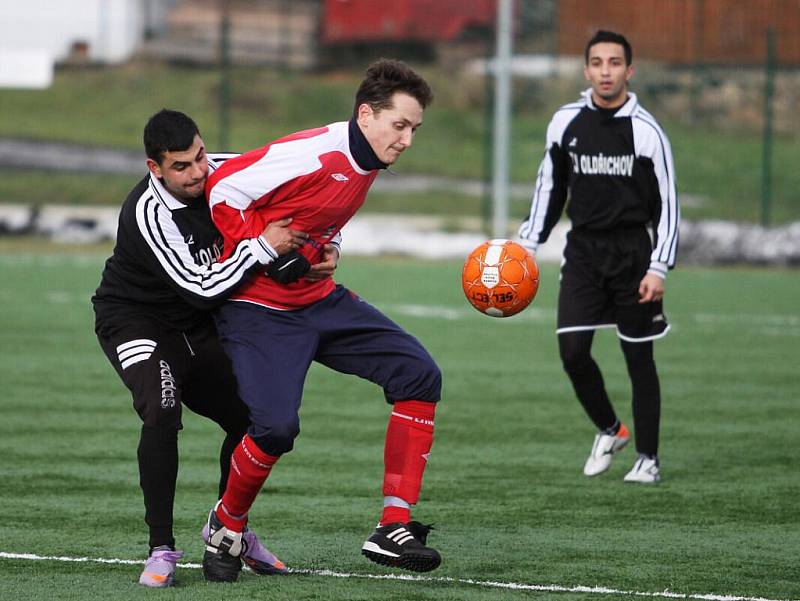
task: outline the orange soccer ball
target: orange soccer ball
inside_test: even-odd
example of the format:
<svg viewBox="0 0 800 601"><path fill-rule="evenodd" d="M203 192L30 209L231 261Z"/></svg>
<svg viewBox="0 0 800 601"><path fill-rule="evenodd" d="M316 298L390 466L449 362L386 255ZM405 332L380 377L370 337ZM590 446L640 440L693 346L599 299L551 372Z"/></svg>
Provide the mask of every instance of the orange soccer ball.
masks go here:
<svg viewBox="0 0 800 601"><path fill-rule="evenodd" d="M462 286L468 301L478 310L493 317L506 317L517 314L528 306L537 293L539 284L539 269L533 257L520 245L512 241L503 239L494 239L481 244L470 253L465 262L462 272Z"/></svg>

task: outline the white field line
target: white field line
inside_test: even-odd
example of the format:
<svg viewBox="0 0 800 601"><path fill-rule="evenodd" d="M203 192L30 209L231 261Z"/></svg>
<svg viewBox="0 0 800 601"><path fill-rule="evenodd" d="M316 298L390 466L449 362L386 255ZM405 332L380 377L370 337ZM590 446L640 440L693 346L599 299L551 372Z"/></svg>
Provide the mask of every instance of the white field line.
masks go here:
<svg viewBox="0 0 800 601"><path fill-rule="evenodd" d="M667 590L654 592L638 591L629 591L603 587L549 585L477 580L464 578L418 576L401 574L368 574L350 573L319 569L290 569L291 573L317 576L322 577L431 582L440 583L448 583L498 589L562 593L581 593L622 596L713 601L800 601L785 599L781 600L762 597L753 597L718 594L678 593ZM55 556L47 556L25 553L0 552L0 559L11 559L37 561L58 561L62 562L134 565L141 566L143 561L126 559ZM200 569L202 564L190 563L180 563L179 567L191 569Z"/></svg>

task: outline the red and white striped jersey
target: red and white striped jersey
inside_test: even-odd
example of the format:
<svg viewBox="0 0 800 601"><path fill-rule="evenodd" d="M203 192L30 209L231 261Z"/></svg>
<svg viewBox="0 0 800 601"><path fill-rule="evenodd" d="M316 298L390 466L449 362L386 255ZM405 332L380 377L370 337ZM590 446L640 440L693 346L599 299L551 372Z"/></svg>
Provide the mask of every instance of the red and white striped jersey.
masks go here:
<svg viewBox="0 0 800 601"><path fill-rule="evenodd" d="M224 237L224 260L241 240L258 236L270 222L289 217L293 219L290 227L308 233L309 240L299 251L313 264L320 262L325 244L329 243L362 205L368 191L378 172L361 168L351 152L348 122L339 122L320 128L294 133L227 161L207 179L206 191L213 221ZM303 278L289 285L281 285L260 272L231 296L231 300L250 302L273 308L290 310L304 307L325 297L333 291L335 284L330 278L314 283Z"/></svg>

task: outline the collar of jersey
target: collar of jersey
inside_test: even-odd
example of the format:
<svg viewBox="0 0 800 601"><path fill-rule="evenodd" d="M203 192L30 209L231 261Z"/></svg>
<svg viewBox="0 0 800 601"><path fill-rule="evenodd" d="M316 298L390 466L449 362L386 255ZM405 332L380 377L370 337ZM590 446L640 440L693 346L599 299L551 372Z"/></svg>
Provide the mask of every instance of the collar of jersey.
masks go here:
<svg viewBox="0 0 800 601"><path fill-rule="evenodd" d="M619 109L614 115L616 117L631 117L638 105L638 100L636 94L629 91L628 93L628 99ZM597 108L593 102L592 97L592 88L589 88L580 94L584 99L588 108L592 110L597 110Z"/></svg>
<svg viewBox="0 0 800 601"><path fill-rule="evenodd" d="M156 197L160 200L172 211L187 208L188 205L175 198L164 186L159 179L155 177L151 172L150 175L150 187L153 191Z"/></svg>
<svg viewBox="0 0 800 601"><path fill-rule="evenodd" d="M375 153L354 118L348 121L348 134L349 146L351 155L361 169L365 171L369 171L381 169L385 169L389 166L380 160Z"/></svg>

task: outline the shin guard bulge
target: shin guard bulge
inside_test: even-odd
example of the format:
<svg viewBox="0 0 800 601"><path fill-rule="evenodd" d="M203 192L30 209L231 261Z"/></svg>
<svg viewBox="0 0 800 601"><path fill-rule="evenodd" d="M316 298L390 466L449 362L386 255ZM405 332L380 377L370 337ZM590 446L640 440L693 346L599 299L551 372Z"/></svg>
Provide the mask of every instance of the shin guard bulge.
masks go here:
<svg viewBox="0 0 800 601"><path fill-rule="evenodd" d="M407 400L395 402L392 411L387 429L384 454L385 472L383 486L383 495L398 497L411 505L415 504L418 499L423 475L433 440L435 403L423 401Z"/></svg>
<svg viewBox="0 0 800 601"><path fill-rule="evenodd" d="M242 531L247 521L247 514L255 499L279 457L270 455L261 450L249 436L245 435L234 451L231 460L231 468L226 489L221 502L217 510L217 518L228 528L238 531Z"/></svg>

